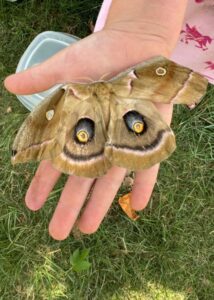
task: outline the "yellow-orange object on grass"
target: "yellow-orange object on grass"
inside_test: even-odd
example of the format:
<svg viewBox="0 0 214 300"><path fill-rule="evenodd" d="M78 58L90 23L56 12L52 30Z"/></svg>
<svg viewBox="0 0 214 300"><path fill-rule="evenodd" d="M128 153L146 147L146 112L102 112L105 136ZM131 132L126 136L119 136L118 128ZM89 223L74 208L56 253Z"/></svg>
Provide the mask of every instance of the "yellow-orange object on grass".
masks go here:
<svg viewBox="0 0 214 300"><path fill-rule="evenodd" d="M120 206L121 206L122 210L126 213L129 218L133 220L137 220L139 218L139 214L138 216L135 211L131 208L131 193L127 193L129 194L125 194L124 196L120 197L118 201Z"/></svg>

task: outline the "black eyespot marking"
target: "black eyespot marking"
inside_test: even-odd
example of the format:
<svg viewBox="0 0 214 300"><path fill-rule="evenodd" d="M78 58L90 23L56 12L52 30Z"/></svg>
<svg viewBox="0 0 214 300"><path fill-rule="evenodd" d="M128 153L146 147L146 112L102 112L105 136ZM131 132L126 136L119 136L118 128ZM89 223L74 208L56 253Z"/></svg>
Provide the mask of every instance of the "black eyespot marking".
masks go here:
<svg viewBox="0 0 214 300"><path fill-rule="evenodd" d="M17 150L13 150L13 148L11 152L12 156L15 156L17 154Z"/></svg>
<svg viewBox="0 0 214 300"><path fill-rule="evenodd" d="M89 142L93 139L95 130L95 125L93 121L91 119L87 118L82 118L84 119L80 119L77 123L74 130L74 138L75 142L81 144L85 144Z"/></svg>
<svg viewBox="0 0 214 300"><path fill-rule="evenodd" d="M146 124L142 115L136 111L130 111L123 116L125 123L126 126L128 130L136 134L137 135L141 135L145 133L147 129L147 124Z"/></svg>

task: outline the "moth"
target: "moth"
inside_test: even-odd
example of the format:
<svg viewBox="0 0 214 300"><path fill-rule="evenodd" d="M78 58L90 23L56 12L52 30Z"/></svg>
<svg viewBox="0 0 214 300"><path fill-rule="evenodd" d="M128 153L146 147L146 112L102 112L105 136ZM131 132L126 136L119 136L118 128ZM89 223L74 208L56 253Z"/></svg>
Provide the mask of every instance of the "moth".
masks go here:
<svg viewBox="0 0 214 300"><path fill-rule="evenodd" d="M46 99L31 112L22 125L14 141L12 149L12 164L21 163L33 160L50 160L53 166L64 173L85 177L95 178L103 175L114 165L135 171L147 168L168 158L176 146L175 137L172 130L165 122L156 108L154 103L166 103L184 104L192 108L199 103L207 88L208 81L202 75L161 56L156 56L133 67L106 81L102 80L90 83L70 83L60 88L52 95Z"/></svg>

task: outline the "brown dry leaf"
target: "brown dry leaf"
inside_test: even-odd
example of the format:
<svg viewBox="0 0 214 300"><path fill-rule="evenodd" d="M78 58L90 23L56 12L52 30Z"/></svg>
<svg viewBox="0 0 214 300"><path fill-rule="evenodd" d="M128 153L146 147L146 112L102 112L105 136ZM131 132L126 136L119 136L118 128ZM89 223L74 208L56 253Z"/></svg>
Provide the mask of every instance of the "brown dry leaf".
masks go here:
<svg viewBox="0 0 214 300"><path fill-rule="evenodd" d="M137 220L139 218L139 214L138 216L135 211L131 208L131 193L127 193L129 194L125 194L124 196L120 197L118 201L120 206L121 206L122 210L126 213L129 218L133 220Z"/></svg>

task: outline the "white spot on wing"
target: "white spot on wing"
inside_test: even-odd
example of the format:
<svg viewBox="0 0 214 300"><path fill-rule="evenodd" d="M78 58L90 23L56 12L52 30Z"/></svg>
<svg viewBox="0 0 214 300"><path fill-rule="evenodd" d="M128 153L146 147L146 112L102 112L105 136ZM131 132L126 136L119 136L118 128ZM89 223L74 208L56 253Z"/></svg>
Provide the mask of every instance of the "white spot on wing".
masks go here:
<svg viewBox="0 0 214 300"><path fill-rule="evenodd" d="M46 118L49 122L53 117L55 112L53 111L55 110L50 110L46 112Z"/></svg>
<svg viewBox="0 0 214 300"><path fill-rule="evenodd" d="M155 71L158 76L162 76L166 75L167 71L166 69L162 67L158 67Z"/></svg>

